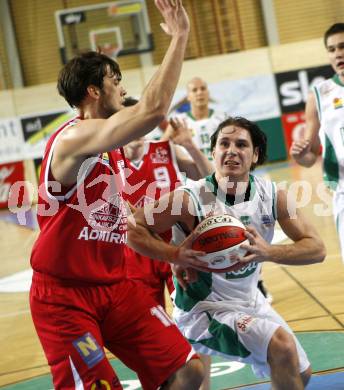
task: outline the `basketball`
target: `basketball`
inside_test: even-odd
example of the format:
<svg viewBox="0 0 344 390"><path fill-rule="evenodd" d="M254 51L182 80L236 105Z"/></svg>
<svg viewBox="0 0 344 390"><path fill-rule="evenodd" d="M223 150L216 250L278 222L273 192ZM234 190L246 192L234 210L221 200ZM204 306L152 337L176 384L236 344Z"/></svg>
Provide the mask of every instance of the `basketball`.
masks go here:
<svg viewBox="0 0 344 390"><path fill-rule="evenodd" d="M206 255L197 257L205 263L204 270L212 272L227 272L236 270L241 268L242 264L239 263L232 257L245 255L246 251L239 247L243 244L250 244L245 235L246 228L241 221L227 214L211 216L202 221L195 229L196 238L193 240L192 249L206 252Z"/></svg>

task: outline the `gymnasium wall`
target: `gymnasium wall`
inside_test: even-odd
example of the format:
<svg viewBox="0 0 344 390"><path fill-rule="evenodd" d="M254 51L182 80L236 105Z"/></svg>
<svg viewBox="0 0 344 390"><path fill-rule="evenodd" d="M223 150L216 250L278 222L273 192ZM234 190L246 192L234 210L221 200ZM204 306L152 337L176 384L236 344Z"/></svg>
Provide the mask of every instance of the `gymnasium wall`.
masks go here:
<svg viewBox="0 0 344 390"><path fill-rule="evenodd" d="M302 112L307 90L318 71L324 78L331 74L331 70L325 67L327 57L321 37L325 29L332 23L340 20L343 7L337 4L335 14L332 1L306 1L300 2L275 0L275 8L278 21L282 45L261 48L265 43L261 12L257 0L242 0L235 2L237 7L221 18L221 10L209 8L210 1L202 2L203 7L195 7L195 1L186 0L186 5L192 16L192 31L182 74L174 102L185 96L184 86L191 77L200 76L208 82L214 105L232 114L240 114L258 122L269 137L269 161L286 160L293 127L303 124ZM24 74L26 88L0 90L0 163L25 160L25 178L36 184L36 171L45 141L69 108L56 91L56 79L60 64L58 53L55 26L51 16L56 9L79 6L82 0L51 0L42 7L42 0L10 0L11 7ZM124 72L123 83L130 95L138 97L157 66L139 68L139 56L119 57L119 62ZM154 64L160 63L169 39L161 32L158 23L160 18L151 1L147 1L155 41L160 43L152 54ZM220 27L231 21L237 32L230 42L222 41L220 45L211 39L215 32L201 27L211 25L209 18L212 13L217 16ZM296 105L282 108L279 79L292 81L294 86L289 99L299 99ZM10 63L2 67L4 76L8 78ZM0 57L4 52L4 43L0 32ZM234 4L234 0L223 0L221 4L228 7ZM94 3L94 0L82 1L82 5ZM311 35L309 31L309 23L313 23ZM233 51L225 54L217 54L222 51ZM322 12L323 18L314 18ZM199 25L199 20L203 20L205 24ZM300 40L305 36L312 39ZM206 44L207 39L214 44ZM0 187L0 204L2 191Z"/></svg>
<svg viewBox="0 0 344 390"><path fill-rule="evenodd" d="M327 56L321 38L266 48L254 49L240 52L185 61L182 74L175 97L174 102L185 96L185 86L188 80L195 76L203 77L208 83L215 106L231 114L240 114L258 122L268 136L269 144L269 161L285 160L293 124L298 125L303 121L302 112L308 88L314 78L318 74L327 77L332 73L330 68L323 65L327 63ZM62 98L58 96L55 83L48 83L20 89L0 91L0 164L11 161L25 160L26 176L35 186L36 180L36 170L39 165L39 158L43 152L45 141L66 117L64 113L70 109ZM124 71L123 84L130 95L139 96L144 86L157 68L155 66ZM279 79L287 82L293 79L292 86L286 99L295 105L290 108L280 106L283 97L279 96Z"/></svg>
<svg viewBox="0 0 344 390"><path fill-rule="evenodd" d="M185 59L194 59L203 57L259 48L267 45L260 0L183 0L190 16L191 26L191 33ZM24 85L29 86L53 82L61 65L59 54L54 11L104 2L103 0L0 0L7 1L12 17L24 80ZM344 2L331 0L271 0L274 6L277 22L277 26L281 44L297 42L321 37L326 28L333 23L344 20ZM155 7L153 0L146 0L150 23L155 42L159 42L153 53L153 63L158 65L168 44L168 37L160 30L161 17ZM6 55L3 33L0 25L0 62L3 73L3 81L0 89L11 88L11 60ZM138 55L131 55L122 59L122 69L133 69L140 66L140 61Z"/></svg>

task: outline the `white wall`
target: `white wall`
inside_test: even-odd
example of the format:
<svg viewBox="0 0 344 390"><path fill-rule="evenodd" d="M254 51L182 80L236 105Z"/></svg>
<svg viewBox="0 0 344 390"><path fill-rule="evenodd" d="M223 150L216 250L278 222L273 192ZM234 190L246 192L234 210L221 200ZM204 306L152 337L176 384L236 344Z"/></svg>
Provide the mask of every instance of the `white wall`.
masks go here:
<svg viewBox="0 0 344 390"><path fill-rule="evenodd" d="M188 80L195 76L203 77L208 83L214 83L223 80L233 80L258 75L274 73L326 64L327 56L321 38L300 42L245 51L237 53L214 56L193 60L185 61L178 88L184 88ZM67 108L67 105L57 92L55 83L50 83L33 87L0 92L0 117L7 117L47 112ZM123 83L129 95L139 96L145 85L155 71L157 67L147 67L142 69L128 70L124 72Z"/></svg>

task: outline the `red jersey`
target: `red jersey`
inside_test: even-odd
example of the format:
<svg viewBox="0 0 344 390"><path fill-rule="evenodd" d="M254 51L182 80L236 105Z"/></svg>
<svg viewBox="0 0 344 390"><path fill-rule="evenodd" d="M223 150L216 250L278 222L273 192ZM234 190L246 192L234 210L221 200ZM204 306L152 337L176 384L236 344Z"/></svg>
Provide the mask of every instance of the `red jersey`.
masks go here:
<svg viewBox="0 0 344 390"><path fill-rule="evenodd" d="M41 170L38 203L38 221L41 231L34 245L31 256L31 267L37 272L68 280L76 284L82 282L101 284L106 284L118 281L124 277L123 256L123 249L127 239L127 221L126 210L121 193L124 183L124 172L125 160L121 149L87 158L79 170L77 183L70 188L65 188L55 181L51 174L50 165L55 144L59 136L66 128L75 124L79 119L73 119L64 124L49 140L47 144Z"/></svg>
<svg viewBox="0 0 344 390"><path fill-rule="evenodd" d="M127 187L123 195L126 200L136 207L141 207L158 199L163 195L172 191L181 183L182 178L178 168L173 148L169 141L151 141L144 144L144 153L138 164L128 161L127 164L130 171L127 181ZM125 258L128 278L138 280L142 280L146 285L150 285L154 298L162 305L164 298L163 291L165 281L168 285L171 292L173 288L170 278L171 272L169 263L157 260L153 260L134 251L130 247L125 247ZM171 231L160 234L164 240L169 242L172 236Z"/></svg>
<svg viewBox="0 0 344 390"><path fill-rule="evenodd" d="M151 141L145 143L143 156L138 163L127 161L128 168L130 169L130 173L127 179L127 186L123 195L125 199L137 208L141 207L158 199L164 194L171 192L180 184L182 177L178 168L175 154L172 146L169 141Z"/></svg>

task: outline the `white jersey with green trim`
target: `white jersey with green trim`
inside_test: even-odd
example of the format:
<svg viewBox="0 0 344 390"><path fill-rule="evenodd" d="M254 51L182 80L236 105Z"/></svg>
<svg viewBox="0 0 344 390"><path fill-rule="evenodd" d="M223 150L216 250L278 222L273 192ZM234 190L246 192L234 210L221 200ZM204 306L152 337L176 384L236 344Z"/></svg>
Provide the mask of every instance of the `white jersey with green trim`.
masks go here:
<svg viewBox="0 0 344 390"><path fill-rule="evenodd" d="M210 138L217 128L220 123L226 119L226 114L222 112L218 112L211 109L208 117L200 120L196 120L190 112L185 113L178 115L178 118L185 119L187 123L188 128L192 129L192 137L194 142L201 151L207 156L209 160L213 160L212 159L210 147Z"/></svg>
<svg viewBox="0 0 344 390"><path fill-rule="evenodd" d="M344 86L340 81L337 74L333 78L325 80L314 87L315 94L320 125L319 135L322 146L324 179L331 188L343 192L344 190Z"/></svg>
<svg viewBox="0 0 344 390"><path fill-rule="evenodd" d="M229 197L220 192L214 174L203 179L178 188L176 191L184 191L188 193L196 210L198 223L210 215L229 214L241 220L244 224L253 226L268 243L272 241L276 216L276 185L272 182L250 174L250 188L245 195L245 199L236 199L234 205L229 204ZM257 290L257 284L261 267L261 263L252 262L238 271L234 272L220 273L198 272L198 281L189 285L185 292L175 281L176 288L173 299L175 304L174 316L182 315L188 312L204 311L222 307L227 304L230 306L236 303L251 305L256 301ZM177 246L187 237L181 226L177 224L173 228L173 241Z"/></svg>

